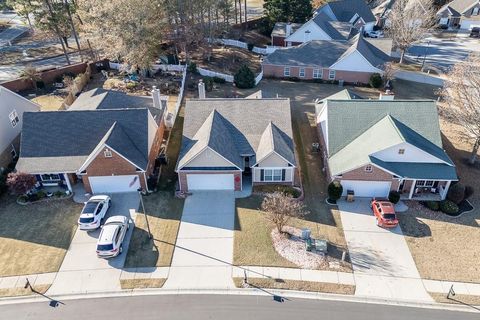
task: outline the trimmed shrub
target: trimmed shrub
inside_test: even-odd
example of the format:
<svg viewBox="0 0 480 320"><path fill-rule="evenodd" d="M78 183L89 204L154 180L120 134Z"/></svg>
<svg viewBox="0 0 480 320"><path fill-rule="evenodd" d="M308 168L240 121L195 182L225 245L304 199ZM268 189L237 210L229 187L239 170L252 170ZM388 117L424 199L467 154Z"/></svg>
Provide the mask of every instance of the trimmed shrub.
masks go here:
<svg viewBox="0 0 480 320"><path fill-rule="evenodd" d="M48 195L43 191L41 190L37 192L37 195L38 199L42 199L46 197Z"/></svg>
<svg viewBox="0 0 480 320"><path fill-rule="evenodd" d="M393 190L389 192L388 198L391 203L395 204L399 202L400 198L400 193L396 191L393 191Z"/></svg>
<svg viewBox="0 0 480 320"><path fill-rule="evenodd" d="M456 183L450 187L447 195L447 199L455 203L456 204L458 204L464 200L465 196L465 187L464 185L460 183Z"/></svg>
<svg viewBox="0 0 480 320"><path fill-rule="evenodd" d="M247 46L248 50L251 51L253 50L254 46L254 44L250 43L248 43Z"/></svg>
<svg viewBox="0 0 480 320"><path fill-rule="evenodd" d="M426 203L425 201L425 206L431 210L436 211L437 211L440 209L440 205L439 202L435 201L427 201Z"/></svg>
<svg viewBox="0 0 480 320"><path fill-rule="evenodd" d="M468 185L467 186L466 184L465 189L464 199L467 199L471 197L474 193L474 188L472 186Z"/></svg>
<svg viewBox="0 0 480 320"><path fill-rule="evenodd" d="M223 78L219 77L215 76L214 78L213 76L213 82L221 84L223 84L227 81Z"/></svg>
<svg viewBox="0 0 480 320"><path fill-rule="evenodd" d="M65 193L61 191L56 191L54 194L54 196L59 197L61 197L65 195Z"/></svg>
<svg viewBox="0 0 480 320"><path fill-rule="evenodd" d="M203 76L203 81L205 85L205 89L207 92L211 92L213 90L214 80L212 77L205 76L204 78Z"/></svg>
<svg viewBox="0 0 480 320"><path fill-rule="evenodd" d="M188 64L187 71L191 73L196 73L194 74L198 73L198 71L196 63L192 62L191 62Z"/></svg>
<svg viewBox="0 0 480 320"><path fill-rule="evenodd" d="M383 81L381 75L378 73L373 73L370 77L369 81L369 85L374 88L378 88L382 85Z"/></svg>
<svg viewBox="0 0 480 320"><path fill-rule="evenodd" d="M458 213L459 209L458 205L453 202L449 200L445 200L440 202L439 207L442 212L446 214L451 215Z"/></svg>
<svg viewBox="0 0 480 320"><path fill-rule="evenodd" d="M334 203L340 198L343 192L343 187L339 181L332 181L328 186L328 188L329 202Z"/></svg>
<svg viewBox="0 0 480 320"><path fill-rule="evenodd" d="M255 87L255 76L251 69L246 65L243 65L237 72L234 76L234 80L235 84L238 88L245 89L251 88Z"/></svg>

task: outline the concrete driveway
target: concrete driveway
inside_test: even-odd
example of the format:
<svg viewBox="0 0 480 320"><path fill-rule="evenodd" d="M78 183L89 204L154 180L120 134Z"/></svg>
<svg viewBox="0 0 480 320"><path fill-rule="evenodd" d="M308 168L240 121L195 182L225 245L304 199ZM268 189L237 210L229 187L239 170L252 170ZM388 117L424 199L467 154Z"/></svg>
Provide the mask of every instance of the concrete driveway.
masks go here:
<svg viewBox="0 0 480 320"><path fill-rule="evenodd" d="M392 298L400 300L410 300L433 301L425 289L400 227L385 229L376 226L374 217L369 206L369 199L358 198L353 202L339 201L338 205L353 267L356 285L356 295L380 298Z"/></svg>
<svg viewBox="0 0 480 320"><path fill-rule="evenodd" d="M416 61L421 64L426 54L425 62L439 69L444 72L448 71L449 68L460 61L464 61L471 52L480 52L480 42L478 38L470 38L466 33L460 33L451 35L453 36L449 38L428 37L421 41L415 44L408 50L407 55L411 60Z"/></svg>
<svg viewBox="0 0 480 320"><path fill-rule="evenodd" d="M208 289L233 288L234 286L231 276L233 257L233 245L235 206L234 191L198 191L187 197L185 202L174 254L168 279L164 286L166 288L179 288L190 289L199 288Z"/></svg>
<svg viewBox="0 0 480 320"><path fill-rule="evenodd" d="M107 213L106 218L115 215L123 215L130 218L130 226L123 244L123 252L118 256L111 259L101 259L96 256L96 243L101 229L89 232L78 229L76 232L55 280L48 292L50 294L60 293L64 294L69 293L83 293L99 291L113 291L121 289L119 280L121 269L124 265L130 240L133 230L133 223L140 201L138 193L134 192L128 193L119 193L111 194L112 205Z"/></svg>

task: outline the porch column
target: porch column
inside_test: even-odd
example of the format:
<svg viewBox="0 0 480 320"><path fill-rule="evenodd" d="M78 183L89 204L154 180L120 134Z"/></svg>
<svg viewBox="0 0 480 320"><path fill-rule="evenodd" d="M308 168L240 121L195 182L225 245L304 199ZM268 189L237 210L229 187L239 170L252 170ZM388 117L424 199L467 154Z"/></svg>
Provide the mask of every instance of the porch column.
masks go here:
<svg viewBox="0 0 480 320"><path fill-rule="evenodd" d="M444 200L448 192L451 182L452 181L447 181L447 183L444 188L443 191L443 193L441 195L441 199Z"/></svg>
<svg viewBox="0 0 480 320"><path fill-rule="evenodd" d="M71 184L69 180L68 174L66 173L63 174L66 184L67 184L68 191L69 190L71 192L73 192Z"/></svg>
<svg viewBox="0 0 480 320"><path fill-rule="evenodd" d="M416 183L416 179L414 179L412 183L409 195L409 199L412 199L413 194L416 186L415 187Z"/></svg>

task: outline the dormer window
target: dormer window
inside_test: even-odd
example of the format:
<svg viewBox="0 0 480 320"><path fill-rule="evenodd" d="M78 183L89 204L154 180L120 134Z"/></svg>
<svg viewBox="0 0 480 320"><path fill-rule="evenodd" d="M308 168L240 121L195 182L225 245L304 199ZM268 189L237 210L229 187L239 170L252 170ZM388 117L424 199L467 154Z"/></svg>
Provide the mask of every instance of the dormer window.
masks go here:
<svg viewBox="0 0 480 320"><path fill-rule="evenodd" d="M398 150L398 154L403 155L405 153L405 149L402 148Z"/></svg>
<svg viewBox="0 0 480 320"><path fill-rule="evenodd" d="M365 172L369 173L373 172L373 167L371 165L367 165L366 167L365 165Z"/></svg>
<svg viewBox="0 0 480 320"><path fill-rule="evenodd" d="M105 148L104 153L105 158L110 158L112 157L112 153L111 150L107 149L106 150Z"/></svg>

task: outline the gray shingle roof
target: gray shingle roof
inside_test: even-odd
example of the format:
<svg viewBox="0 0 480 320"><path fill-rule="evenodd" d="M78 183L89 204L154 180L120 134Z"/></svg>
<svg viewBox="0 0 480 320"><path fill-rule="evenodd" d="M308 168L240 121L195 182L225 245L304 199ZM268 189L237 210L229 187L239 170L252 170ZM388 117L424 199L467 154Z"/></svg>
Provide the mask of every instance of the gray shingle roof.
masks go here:
<svg viewBox="0 0 480 320"><path fill-rule="evenodd" d="M364 0L340 0L336 1L332 1L325 4L325 6L329 6L338 21L342 21L347 22L357 13L366 23L371 22L376 22L375 18L371 10L368 6Z"/></svg>
<svg viewBox="0 0 480 320"><path fill-rule="evenodd" d="M141 168L146 169L148 158L148 109L120 109L112 110L63 111L25 113L22 134L20 152L20 159L17 165L17 170L34 173L75 171L80 168L78 164L87 158L97 146L101 140L106 138L107 144ZM38 159L50 159L47 161L38 161Z"/></svg>
<svg viewBox="0 0 480 320"><path fill-rule="evenodd" d="M297 47L290 47L279 49L267 56L264 60L264 64L299 66L310 66L329 67L339 59L350 46L350 44L346 41L315 40L303 44Z"/></svg>
<svg viewBox="0 0 480 320"><path fill-rule="evenodd" d="M444 5L439 11L440 12L447 8L449 8L452 13L453 16L461 16L465 11L479 1L476 0L455 0L451 2Z"/></svg>
<svg viewBox="0 0 480 320"><path fill-rule="evenodd" d="M276 127L271 121L265 130L262 135L257 149L256 156L256 162L260 162L270 155L272 152L276 152L278 154L290 163L293 164L295 163L295 157L292 149L288 144L289 137L285 137L283 132Z"/></svg>
<svg viewBox="0 0 480 320"><path fill-rule="evenodd" d="M326 13L320 12L311 19L333 40L347 40L356 32L352 31L353 27L350 23L342 21L333 21Z"/></svg>
<svg viewBox="0 0 480 320"><path fill-rule="evenodd" d="M387 62L391 60L390 56L383 51L387 49L389 42L390 46L390 50L391 52L392 40L390 39L384 39L387 41L377 42L370 42L365 39L360 33L351 40L352 46L347 49L344 53L339 59L345 57L355 50L359 52L373 67L381 68ZM376 45L380 46L379 49Z"/></svg>
<svg viewBox="0 0 480 320"><path fill-rule="evenodd" d="M271 122L275 125L274 134L275 138L281 135L285 144L292 152L294 151L289 99L210 99L188 100L185 109L185 120L183 130L182 144L177 169L195 157L207 144L223 156L240 167L244 165L237 159L241 159L240 155L256 155L262 136ZM284 154L288 154L280 141L277 149Z"/></svg>
<svg viewBox="0 0 480 320"><path fill-rule="evenodd" d="M119 91L102 89L103 88L97 88L81 93L68 109L69 110L85 110L108 109L140 108L148 108L154 117L162 115L162 110L154 107L152 97L138 96L133 96ZM165 106L163 106L163 110L165 110Z"/></svg>

